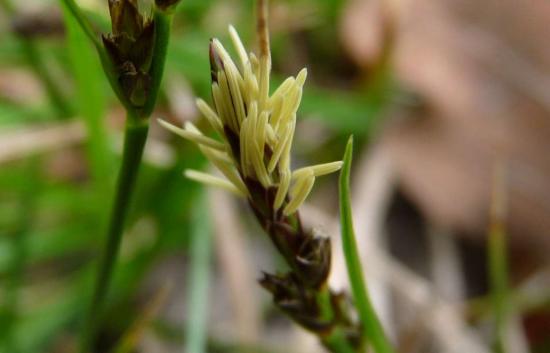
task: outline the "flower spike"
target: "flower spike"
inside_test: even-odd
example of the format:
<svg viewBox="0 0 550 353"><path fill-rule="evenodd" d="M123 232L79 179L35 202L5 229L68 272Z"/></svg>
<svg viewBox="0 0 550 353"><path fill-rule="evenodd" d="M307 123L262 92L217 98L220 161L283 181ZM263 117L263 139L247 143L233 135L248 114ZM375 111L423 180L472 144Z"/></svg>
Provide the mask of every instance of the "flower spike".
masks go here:
<svg viewBox="0 0 550 353"><path fill-rule="evenodd" d="M333 352L360 352L365 350L361 327L348 308L345 296L330 289L327 283L331 261L331 247L329 238L321 236L303 226L299 214L299 209L310 193L317 177L336 172L342 167L342 162L338 161L291 170L291 151L296 125L296 119L307 74L307 69L301 70L296 77L289 77L270 95L271 59L267 21L267 0L258 0L258 10L259 56L247 52L236 30L229 25L229 34L238 59L235 63L219 40L211 39L209 49L212 97L214 103L210 106L199 98L197 105L221 141L203 135L194 125L187 123L183 130L161 121L163 126L197 145L206 158L222 173L225 179L195 171L186 171L186 177L206 184L223 188L246 199L259 223L289 267L289 271L283 275L266 275L259 283L273 295L273 302L296 322L317 335L323 344Z"/></svg>
<svg viewBox="0 0 550 353"><path fill-rule="evenodd" d="M338 171L341 167L342 162L335 162L302 168L293 172L290 169L290 152L296 124L296 116L300 103L307 74L307 69L301 70L296 77L288 77L270 96L269 89L271 62L269 47L269 40L263 40L259 58L247 52L236 30L229 25L230 39L239 59L237 65L219 40L211 39L209 50L211 71L213 104L212 108L203 100L197 100L197 106L212 127L222 137L223 143L205 136L199 130L188 123L184 130L161 121L161 125L173 132L199 145L202 150L227 152L231 164L224 163L222 173L227 176L229 172L231 177L229 181L241 195L253 195L240 190L243 185L248 189L250 184L258 183L265 189L272 189L276 192L271 205L277 211L284 208L284 214L294 214L307 197L313 187L315 178L320 176ZM192 179L212 185L222 185L209 178L201 178L192 173Z"/></svg>

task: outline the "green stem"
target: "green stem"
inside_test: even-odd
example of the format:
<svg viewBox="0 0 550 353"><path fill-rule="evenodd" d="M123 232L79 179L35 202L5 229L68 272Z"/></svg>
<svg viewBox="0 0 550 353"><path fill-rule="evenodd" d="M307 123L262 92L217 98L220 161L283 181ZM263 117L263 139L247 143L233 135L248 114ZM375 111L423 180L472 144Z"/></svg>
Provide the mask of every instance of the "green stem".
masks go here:
<svg viewBox="0 0 550 353"><path fill-rule="evenodd" d="M505 232L502 225L499 221L493 221L489 236L489 244L488 248L489 254L489 269L491 289L492 305L495 324L495 335L493 345L495 353L503 353L507 352L505 343L508 325L509 299L507 275L507 265Z"/></svg>
<svg viewBox="0 0 550 353"><path fill-rule="evenodd" d="M163 76L165 65L170 35L172 16L161 11L155 9L155 43L150 71L151 83L149 97L143 109L142 116L149 117L152 113L156 104Z"/></svg>
<svg viewBox="0 0 550 353"><path fill-rule="evenodd" d="M137 119L129 113L125 135L122 164L118 178L115 198L112 210L105 248L100 259L98 275L93 294L92 301L82 327L80 346L80 353L88 353L91 345L96 335L100 318L103 310L105 299L108 293L114 267L119 250L126 218L131 204L131 199L134 189L148 132L148 126L147 122L136 123Z"/></svg>
<svg viewBox="0 0 550 353"><path fill-rule="evenodd" d="M377 353L390 353L394 351L388 341L369 298L366 287L354 232L351 206L349 182L353 147L353 140L351 137L346 148L343 167L340 178L340 210L342 234L342 241L349 278L353 296L363 328L364 334L367 337Z"/></svg>
<svg viewBox="0 0 550 353"><path fill-rule="evenodd" d="M347 338L341 327L335 326L331 332L321 337L323 343L331 352L338 353L357 353ZM322 312L321 314L322 318L328 321L332 321L335 315L332 308L330 289L325 284L316 294L318 302Z"/></svg>

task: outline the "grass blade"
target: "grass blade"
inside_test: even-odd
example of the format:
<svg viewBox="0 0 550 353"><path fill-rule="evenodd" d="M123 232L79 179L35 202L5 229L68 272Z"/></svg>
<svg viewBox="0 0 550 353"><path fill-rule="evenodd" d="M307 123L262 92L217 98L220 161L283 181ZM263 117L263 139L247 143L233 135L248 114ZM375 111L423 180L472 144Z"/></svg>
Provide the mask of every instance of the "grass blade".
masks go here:
<svg viewBox="0 0 550 353"><path fill-rule="evenodd" d="M92 48L88 42L86 34L64 4L63 9L64 19L67 31L67 46L72 70L76 85L76 96L79 112L85 120L88 134L88 157L90 161L94 181L97 185L98 197L107 197L109 193L112 160L109 148L107 131L103 122L106 108L106 97L104 93L102 68Z"/></svg>
<svg viewBox="0 0 550 353"><path fill-rule="evenodd" d="M61 0L61 2L64 6L63 7L70 12L81 28L86 36L93 44L98 50L101 50L102 46L98 35L94 31L89 23L85 18L80 9L74 0Z"/></svg>
<svg viewBox="0 0 550 353"><path fill-rule="evenodd" d="M506 250L506 233L504 225L506 209L504 166L497 166L495 170L493 185L493 192L491 204L490 224L488 238L488 257L489 261L488 265L489 277L491 288L491 301L495 326L495 333L493 345L494 352L499 353L506 353L506 338L508 330L508 322L510 305L509 301L507 261Z"/></svg>
<svg viewBox="0 0 550 353"><path fill-rule="evenodd" d="M346 264L352 292L355 303L363 329L363 333L372 345L377 353L392 353L393 349L387 339L368 296L357 247L353 225L350 195L350 188L349 184L353 147L353 138L349 138L344 157L344 162L340 176L340 188L339 192L340 204L340 217L342 241Z"/></svg>
<svg viewBox="0 0 550 353"><path fill-rule="evenodd" d="M211 242L211 229L207 214L206 195L202 194L198 196L198 201L195 205L195 210L191 243L191 249L190 278L188 284L187 300L188 315L186 325L186 339L184 352L189 353L203 353L206 351L207 337L207 323L208 295L210 264Z"/></svg>

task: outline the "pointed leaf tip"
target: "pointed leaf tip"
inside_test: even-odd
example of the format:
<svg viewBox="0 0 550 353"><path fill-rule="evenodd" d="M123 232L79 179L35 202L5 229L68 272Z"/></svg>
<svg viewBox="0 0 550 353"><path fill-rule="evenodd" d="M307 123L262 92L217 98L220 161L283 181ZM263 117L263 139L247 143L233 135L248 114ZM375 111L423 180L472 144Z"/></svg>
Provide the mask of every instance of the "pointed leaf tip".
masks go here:
<svg viewBox="0 0 550 353"><path fill-rule="evenodd" d="M341 172L340 180L341 186L343 186L344 180L349 178L351 167L353 151L353 135L350 135L350 136L346 145L345 151L343 159L343 164ZM345 185L347 186L345 187L349 189L349 185ZM346 182L349 183L349 181Z"/></svg>

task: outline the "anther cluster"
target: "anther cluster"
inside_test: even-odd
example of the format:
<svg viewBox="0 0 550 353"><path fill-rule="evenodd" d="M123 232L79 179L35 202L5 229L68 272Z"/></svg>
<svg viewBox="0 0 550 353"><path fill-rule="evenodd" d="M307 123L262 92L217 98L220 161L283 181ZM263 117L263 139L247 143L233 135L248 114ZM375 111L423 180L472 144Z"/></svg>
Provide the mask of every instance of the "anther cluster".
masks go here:
<svg viewBox="0 0 550 353"><path fill-rule="evenodd" d="M296 116L302 96L302 91L307 75L306 69L301 70L297 76L287 78L270 96L269 91L269 81L271 65L269 56L258 56L247 53L235 29L230 26L229 31L232 42L239 58L237 66L218 39L211 40L210 50L213 108L200 98L197 102L197 106L217 134L222 137L222 142L206 136L189 121L182 130L161 120L165 127L198 145L202 152L224 175L225 179L197 171L186 171L187 177L207 184L211 184L225 188L243 197L251 197L248 180L259 182L264 189L276 189L272 206L275 211L282 210L285 215L293 214L304 201L312 189L316 177L334 172L341 169L341 161L306 167L291 171L291 149L296 123Z"/></svg>

